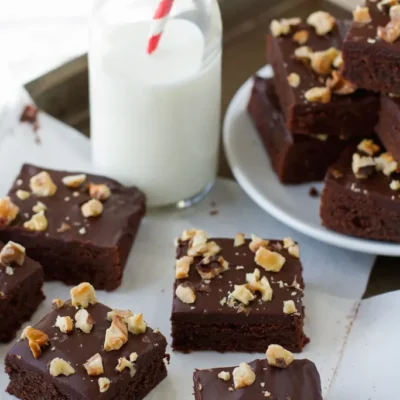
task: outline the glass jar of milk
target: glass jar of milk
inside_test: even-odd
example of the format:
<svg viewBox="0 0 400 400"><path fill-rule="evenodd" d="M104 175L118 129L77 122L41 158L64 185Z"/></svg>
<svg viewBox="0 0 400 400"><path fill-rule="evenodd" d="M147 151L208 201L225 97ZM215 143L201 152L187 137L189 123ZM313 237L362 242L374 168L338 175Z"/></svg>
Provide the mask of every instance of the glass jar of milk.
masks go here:
<svg viewBox="0 0 400 400"><path fill-rule="evenodd" d="M112 177L127 185L136 185L145 192L150 208L171 205L187 207L203 197L211 189L216 177L219 141L221 94L222 23L217 0L175 0L157 50L149 56L146 51L153 17L160 0L96 0L91 24L91 35L89 55L92 158L96 172Z"/></svg>

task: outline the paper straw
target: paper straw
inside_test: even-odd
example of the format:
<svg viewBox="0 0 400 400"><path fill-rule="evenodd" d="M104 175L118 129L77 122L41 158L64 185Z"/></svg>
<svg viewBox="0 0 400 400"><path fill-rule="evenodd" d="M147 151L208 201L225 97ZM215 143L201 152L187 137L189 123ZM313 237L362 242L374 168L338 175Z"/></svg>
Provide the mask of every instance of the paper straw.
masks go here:
<svg viewBox="0 0 400 400"><path fill-rule="evenodd" d="M173 5L174 0L161 0L157 8L153 17L153 20L151 28L150 36L148 42L147 53L152 54L157 48L160 40L167 21L169 15Z"/></svg>

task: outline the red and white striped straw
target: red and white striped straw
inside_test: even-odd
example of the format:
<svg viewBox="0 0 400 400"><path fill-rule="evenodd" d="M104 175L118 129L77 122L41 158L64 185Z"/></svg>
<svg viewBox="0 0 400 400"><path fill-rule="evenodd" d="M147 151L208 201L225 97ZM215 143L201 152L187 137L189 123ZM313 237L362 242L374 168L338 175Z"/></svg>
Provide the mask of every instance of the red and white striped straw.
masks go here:
<svg viewBox="0 0 400 400"><path fill-rule="evenodd" d="M167 21L169 15L173 5L174 0L161 0L157 8L153 17L153 21L150 36L148 42L147 53L152 54L157 48L160 40Z"/></svg>

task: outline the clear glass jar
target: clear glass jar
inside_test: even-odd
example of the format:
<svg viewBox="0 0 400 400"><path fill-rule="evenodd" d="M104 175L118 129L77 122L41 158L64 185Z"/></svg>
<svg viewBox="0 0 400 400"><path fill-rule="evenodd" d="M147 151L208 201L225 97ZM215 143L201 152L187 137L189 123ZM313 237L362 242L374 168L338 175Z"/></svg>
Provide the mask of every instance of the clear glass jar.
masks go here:
<svg viewBox="0 0 400 400"><path fill-rule="evenodd" d="M204 196L211 188L216 178L220 122L221 86L222 23L217 0L175 0L158 48L151 56L146 53L147 43L154 12L160 0L96 0L91 24L91 36L89 54L91 113L92 157L95 169L99 173L115 178L128 185L136 185L145 192L150 207L173 205L185 208Z"/></svg>

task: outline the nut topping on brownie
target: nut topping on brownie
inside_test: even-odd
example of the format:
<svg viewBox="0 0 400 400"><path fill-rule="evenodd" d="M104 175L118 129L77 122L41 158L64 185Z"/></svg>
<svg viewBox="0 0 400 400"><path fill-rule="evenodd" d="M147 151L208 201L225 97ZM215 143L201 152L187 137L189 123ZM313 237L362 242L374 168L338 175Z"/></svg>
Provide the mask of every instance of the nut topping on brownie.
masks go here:
<svg viewBox="0 0 400 400"><path fill-rule="evenodd" d="M307 23L315 28L317 35L323 36L331 32L336 25L336 21L334 17L330 14L326 12L322 11L317 11L309 15L307 19Z"/></svg>
<svg viewBox="0 0 400 400"><path fill-rule="evenodd" d="M20 266L24 265L25 257L25 248L21 245L15 242L9 241L2 249L0 252L0 263L4 266L14 265L16 264Z"/></svg>
<svg viewBox="0 0 400 400"><path fill-rule="evenodd" d="M75 317L76 324L75 322L75 327L79 329L83 332L88 334L89 333L90 333L95 323L94 319L92 318L86 309L80 309L75 315L74 319Z"/></svg>
<svg viewBox="0 0 400 400"><path fill-rule="evenodd" d="M56 358L51 361L49 368L49 371L52 376L56 377L60 375L69 376L73 374L75 374L75 370L69 363L64 360L60 358Z"/></svg>
<svg viewBox="0 0 400 400"><path fill-rule="evenodd" d="M111 191L109 187L107 185L103 184L96 184L90 183L89 186L89 192L90 196L94 199L100 200L104 200L108 199L111 195Z"/></svg>
<svg viewBox="0 0 400 400"><path fill-rule="evenodd" d="M54 183L50 175L47 171L43 171L30 178L30 187L33 194L40 197L49 197L54 195L57 191L57 187Z"/></svg>
<svg viewBox="0 0 400 400"><path fill-rule="evenodd" d="M397 5L392 5L389 12L390 20L386 26L384 27L379 26L377 30L377 36L385 41L389 43L393 43L399 38L400 34L400 5L396 4Z"/></svg>
<svg viewBox="0 0 400 400"><path fill-rule="evenodd" d="M70 290L71 300L71 304L76 307L86 308L91 304L96 304L97 302L96 293L94 287L89 283L85 282L75 287Z"/></svg>
<svg viewBox="0 0 400 400"><path fill-rule="evenodd" d="M103 393L107 391L109 389L111 382L108 378L101 377L98 381L99 387L100 392Z"/></svg>
<svg viewBox="0 0 400 400"><path fill-rule="evenodd" d="M276 37L283 35L289 34L292 26L296 26L300 24L302 19L298 18L291 18L289 19L273 20L270 25L270 27L272 34Z"/></svg>
<svg viewBox="0 0 400 400"><path fill-rule="evenodd" d="M43 332L39 330L35 329L29 326L24 329L21 335L21 340L27 339L29 342L29 346L31 350L32 354L36 359L40 357L41 351L41 347L43 347L49 343L49 337Z"/></svg>
<svg viewBox="0 0 400 400"><path fill-rule="evenodd" d="M60 309L64 304L65 303L61 300L62 299L56 298L52 300L52 303L53 309Z"/></svg>
<svg viewBox="0 0 400 400"><path fill-rule="evenodd" d="M190 304L194 303L196 300L196 294L194 290L194 289L187 285L181 284L176 289L175 293L179 300L183 302L183 303Z"/></svg>
<svg viewBox="0 0 400 400"><path fill-rule="evenodd" d="M180 279L187 278L189 273L190 267L193 262L193 257L185 256L175 261L177 262L176 263L176 267L175 274L176 279Z"/></svg>
<svg viewBox="0 0 400 400"><path fill-rule="evenodd" d="M294 361L294 357L292 353L288 351L281 346L277 345L270 345L267 350L266 353L266 357L269 365L280 368L286 368Z"/></svg>
<svg viewBox="0 0 400 400"><path fill-rule="evenodd" d="M254 372L251 368L247 363L241 363L240 365L233 370L233 377L234 385L235 389L240 389L249 386L253 384L256 378L256 376Z"/></svg>
<svg viewBox="0 0 400 400"><path fill-rule="evenodd" d="M30 192L23 190L17 190L16 192L16 196L21 200L25 200L29 199L31 195Z"/></svg>
<svg viewBox="0 0 400 400"><path fill-rule="evenodd" d="M38 201L35 206L32 207L32 211L35 213L38 213L42 211L46 211L47 210L47 206L43 203L44 202Z"/></svg>
<svg viewBox="0 0 400 400"><path fill-rule="evenodd" d="M107 351L119 350L128 340L128 330L122 318L118 316L114 316L111 324L110 328L107 329L105 339L104 346L104 350Z"/></svg>
<svg viewBox="0 0 400 400"><path fill-rule="evenodd" d="M59 328L62 333L69 333L73 331L74 325L72 320L71 317L67 316L65 317L57 316L56 323L55 321L55 326Z"/></svg>
<svg viewBox="0 0 400 400"><path fill-rule="evenodd" d="M127 322L129 332L133 334L133 335L137 335L145 333L147 328L147 325L143 318L143 314L141 313L139 314L135 314L132 316L128 317Z"/></svg>
<svg viewBox="0 0 400 400"><path fill-rule="evenodd" d="M354 11L353 12L353 20L356 22L363 23L367 23L371 22L371 16L368 7L363 7L358 5Z"/></svg>
<svg viewBox="0 0 400 400"><path fill-rule="evenodd" d="M286 259L280 254L276 252L268 250L264 247L260 247L257 251L255 257L255 262L267 271L274 272L279 272L282 268L285 263Z"/></svg>
<svg viewBox="0 0 400 400"><path fill-rule="evenodd" d="M82 214L85 218L92 217L96 217L102 214L103 210L103 205L99 200L95 199L90 200L84 204L83 204L81 208Z"/></svg>
<svg viewBox="0 0 400 400"><path fill-rule="evenodd" d="M12 221L14 221L17 216L19 212L19 208L13 203L11 201L10 197L6 196L8 197L0 198L0 226L5 226L9 225Z"/></svg>
<svg viewBox="0 0 400 400"><path fill-rule="evenodd" d="M239 247L245 244L245 237L244 233L239 233L235 235L234 242L234 247Z"/></svg>
<svg viewBox="0 0 400 400"><path fill-rule="evenodd" d="M62 180L63 184L68 187L72 188L76 188L80 186L84 183L86 179L86 175L84 174L79 174L75 175L65 176Z"/></svg>
<svg viewBox="0 0 400 400"><path fill-rule="evenodd" d="M98 353L93 356L84 364L83 365L87 372L89 376L97 376L103 374L104 372L103 364L101 355Z"/></svg>
<svg viewBox="0 0 400 400"><path fill-rule="evenodd" d="M119 358L118 363L116 369L117 371L121 372L126 368L130 370L130 373L131 377L134 377L136 373L136 369L132 362L127 359L128 358L123 357L121 358Z"/></svg>
<svg viewBox="0 0 400 400"><path fill-rule="evenodd" d="M38 231L38 232L47 230L48 225L48 221L44 213L44 211L40 211L32 216L30 220L26 221L23 226L24 226L24 228L30 231Z"/></svg>

